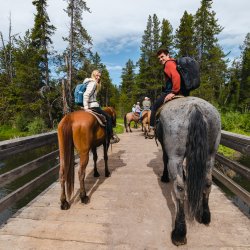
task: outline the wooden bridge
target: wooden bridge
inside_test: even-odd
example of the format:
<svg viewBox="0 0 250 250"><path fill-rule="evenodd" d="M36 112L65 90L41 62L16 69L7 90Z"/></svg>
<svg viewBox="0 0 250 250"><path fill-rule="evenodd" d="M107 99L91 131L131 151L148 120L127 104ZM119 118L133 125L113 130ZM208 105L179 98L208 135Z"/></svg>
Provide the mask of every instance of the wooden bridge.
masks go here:
<svg viewBox="0 0 250 250"><path fill-rule="evenodd" d="M86 178L88 194L90 198L90 203L86 205L82 204L78 197L78 191L79 185L76 173L75 192L70 210L64 211L60 210L60 186L59 181L53 184L39 196L19 211L0 228L0 249L85 249L170 249L177 249L171 242L170 236L173 224L175 211L171 196L171 184L161 183L160 178L163 168L161 148L157 147L154 140L145 140L141 133L138 129L135 133L120 135L121 141L113 146L109 153L109 165L111 173L111 178L104 178L104 162L102 156L102 148L98 152L99 160L97 165L101 175L98 179L93 177L93 163L92 158L88 164ZM178 247L178 249L236 249L241 250L250 248L250 221L220 190L217 186L213 185L210 201L212 220L208 227L195 222L187 224L187 245ZM40 178L25 188L16 193L4 198L0 201L0 208L7 208L19 194L25 193L32 185L36 185L36 181L40 183ZM8 156L9 148L0 145L1 152ZM249 193L243 190L242 198L248 201ZM34 169L38 162L33 163L28 167ZM7 177L11 178L19 174L17 172ZM249 170L243 168L243 172L247 175ZM2 175L1 181L6 180L7 176ZM26 146L22 145L18 150L19 152ZM236 186L237 193L242 188ZM244 151L245 147L238 141ZM37 144L43 144L42 140ZM54 170L46 175L53 173Z"/></svg>

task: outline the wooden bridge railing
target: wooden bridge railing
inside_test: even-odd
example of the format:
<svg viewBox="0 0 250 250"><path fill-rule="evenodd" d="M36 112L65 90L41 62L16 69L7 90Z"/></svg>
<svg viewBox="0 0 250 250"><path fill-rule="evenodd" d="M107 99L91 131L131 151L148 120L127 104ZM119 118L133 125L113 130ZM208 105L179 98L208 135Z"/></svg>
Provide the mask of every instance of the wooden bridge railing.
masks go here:
<svg viewBox="0 0 250 250"><path fill-rule="evenodd" d="M51 132L42 134L0 142L0 162L19 153L24 153L28 150L51 144L57 143L57 132ZM24 197L35 189L50 177L54 175L58 174L58 163L42 174L6 196L0 200L0 212L7 208L17 201ZM56 150L32 161L0 175L0 187L12 182L28 173L29 172L38 168L45 162L51 159L55 159L58 155L58 150ZM236 150L246 155L250 155L250 137L223 131L222 130L221 144ZM213 176L217 179L250 206L250 193L245 190L231 179L214 167ZM249 180L250 176L250 169L219 154L216 155L216 160L223 165L237 172Z"/></svg>
<svg viewBox="0 0 250 250"><path fill-rule="evenodd" d="M250 156L250 137L229 132L225 131L222 131L220 144L240 152L244 155ZM220 171L216 168L214 168L213 175L216 179L224 185L231 191L235 194L249 206L250 206L250 193L230 178L225 175ZM231 160L218 153L216 156L216 160L225 167L229 168L248 180L250 180L250 169L244 166L237 162Z"/></svg>
<svg viewBox="0 0 250 250"><path fill-rule="evenodd" d="M29 150L52 144L57 144L57 132L51 132L42 134L9 140L0 142L0 161L8 159L16 155L16 154L25 153ZM16 190L4 197L0 201L0 212L7 208L27 195L38 187L52 176L58 174L58 164L55 166L53 166L39 176L35 178ZM55 150L32 161L24 164L8 172L4 173L0 175L0 187L12 182L32 171L37 169L50 160L58 158L58 150Z"/></svg>

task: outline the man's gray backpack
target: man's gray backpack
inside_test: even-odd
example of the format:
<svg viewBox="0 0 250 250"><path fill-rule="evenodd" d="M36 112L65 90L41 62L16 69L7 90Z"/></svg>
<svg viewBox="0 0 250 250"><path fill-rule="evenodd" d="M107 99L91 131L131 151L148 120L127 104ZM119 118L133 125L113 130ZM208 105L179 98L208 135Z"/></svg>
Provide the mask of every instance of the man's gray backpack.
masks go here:
<svg viewBox="0 0 250 250"><path fill-rule="evenodd" d="M181 77L181 82L182 88L183 88L188 92L192 90L197 89L200 85L200 75L199 66L198 62L194 59L190 57L181 57L177 59L176 58L177 69Z"/></svg>

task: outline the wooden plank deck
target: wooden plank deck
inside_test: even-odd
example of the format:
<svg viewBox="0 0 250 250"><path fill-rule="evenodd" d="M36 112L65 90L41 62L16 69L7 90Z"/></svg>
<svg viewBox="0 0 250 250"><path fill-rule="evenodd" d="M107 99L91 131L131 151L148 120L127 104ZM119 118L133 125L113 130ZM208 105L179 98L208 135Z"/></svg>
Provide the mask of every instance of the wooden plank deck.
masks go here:
<svg viewBox="0 0 250 250"><path fill-rule="evenodd" d="M104 178L104 163L102 157L102 149L99 150L99 159L98 164L101 177L93 178L93 162L91 158L87 170L86 181L90 203L86 205L82 204L78 197L78 182L76 173L75 193L70 210L64 211L60 210L60 184L57 182L52 185L43 193L12 217L0 230L0 250L19 249L70 249L79 250L92 249L96 250L103 249L177 249L171 242L170 236L174 217L174 205L171 198L171 184L166 184L159 182L162 171L162 154L160 148L156 146L154 140L145 140L139 130L131 134L122 134L120 143L114 145L109 153L109 163L111 174L110 178ZM210 201L210 205L212 216L212 223L208 226L201 225L195 222L187 224L187 245L178 247L178 249L241 249L250 249L250 220L237 209L217 187L213 185Z"/></svg>

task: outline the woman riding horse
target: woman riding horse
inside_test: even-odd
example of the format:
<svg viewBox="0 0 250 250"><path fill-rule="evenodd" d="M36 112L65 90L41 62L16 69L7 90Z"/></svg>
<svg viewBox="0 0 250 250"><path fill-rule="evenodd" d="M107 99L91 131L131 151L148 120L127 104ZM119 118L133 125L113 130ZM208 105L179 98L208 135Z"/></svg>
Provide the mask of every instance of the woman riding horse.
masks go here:
<svg viewBox="0 0 250 250"><path fill-rule="evenodd" d="M88 84L83 96L84 96L83 102L84 110L87 111L90 109L106 117L107 123L107 134L111 144L116 142L116 140L113 135L112 122L110 115L105 112L101 109L99 104L96 99L98 91L100 90L101 86L100 77L101 79L101 74L98 70L94 70L91 75L91 78L87 79Z"/></svg>
<svg viewBox="0 0 250 250"><path fill-rule="evenodd" d="M84 94L84 107L85 111L80 110L70 113L63 117L58 126L58 137L60 160L60 166L59 175L61 186L61 209L65 210L70 208L70 204L67 200L67 197L69 201L74 188L74 148L76 148L80 158L79 168L78 172L80 185L80 198L83 203L88 203L90 198L86 195L85 184L85 172L89 159L89 151L92 150L94 163L94 176L96 177L100 176L97 170L97 147L103 145L104 152L105 172L106 177L111 176L108 167L108 156L107 151L110 143L110 139L113 135L112 128L112 120L108 112L102 111L96 99L97 90L100 88L100 74L98 70L93 71L85 93ZM106 125L107 129L99 122L95 115L88 111L91 109L105 116L107 123ZM110 112L114 120L115 120L113 124L116 124L116 116L115 112ZM114 139L116 143L119 140ZM66 183L66 189L64 188ZM67 196L65 195L67 190Z"/></svg>

